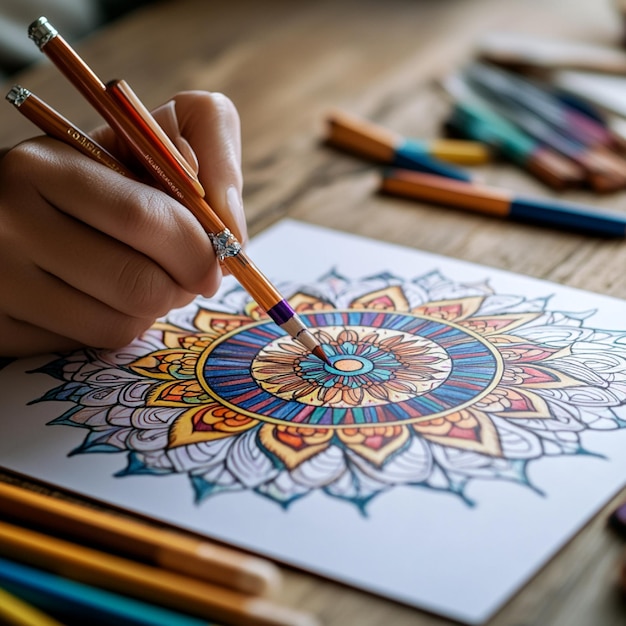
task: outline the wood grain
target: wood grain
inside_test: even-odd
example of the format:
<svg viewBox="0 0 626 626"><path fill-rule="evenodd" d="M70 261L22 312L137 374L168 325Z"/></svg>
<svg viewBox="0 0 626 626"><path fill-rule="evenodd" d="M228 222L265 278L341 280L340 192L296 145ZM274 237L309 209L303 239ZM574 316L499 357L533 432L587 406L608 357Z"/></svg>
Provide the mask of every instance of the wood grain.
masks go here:
<svg viewBox="0 0 626 626"><path fill-rule="evenodd" d="M557 36L606 45L622 41L622 23L609 0L319 0L312 2L233 0L223 4L184 0L151 4L78 43L77 48L102 79L125 78L149 107L158 105L178 90L199 89L224 92L235 102L241 115L246 209L252 236L285 216L316 224L508 270L622 298L626 297L626 245L621 241L608 241L444 209L379 194L376 168L324 145L324 114L329 108L342 107L410 137L429 138L439 136L449 106L437 87L437 79L470 59L480 34L495 30ZM608 513L617 502L613 500L489 622L489 626L615 626L626 623L626 606L617 587L618 568L623 558L624 543L605 528ZM452 622L317 577L285 568L286 585L280 599L291 606L313 611L328 626L420 625L439 626ZM4 91L17 81L32 90L85 130L101 123L95 114L44 59L40 64L13 78ZM524 173L501 162L475 168L481 180L526 194L557 195ZM9 146L37 133L6 105L0 120L0 146ZM626 212L626 193L598 196L580 191L560 195L564 198Z"/></svg>

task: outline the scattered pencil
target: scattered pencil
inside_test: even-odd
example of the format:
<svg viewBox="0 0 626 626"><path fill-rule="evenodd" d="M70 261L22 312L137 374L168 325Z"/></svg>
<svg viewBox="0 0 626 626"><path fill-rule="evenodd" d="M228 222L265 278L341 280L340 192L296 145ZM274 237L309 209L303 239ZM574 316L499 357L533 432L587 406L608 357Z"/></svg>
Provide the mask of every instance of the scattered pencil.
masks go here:
<svg viewBox="0 0 626 626"><path fill-rule="evenodd" d="M520 197L507 190L450 180L442 177L403 170L390 170L382 179L381 190L388 193L476 212L569 230L577 230L590 234L614 237L622 237L626 235L626 214L604 212L580 205L555 201L547 198L528 198Z"/></svg>
<svg viewBox="0 0 626 626"><path fill-rule="evenodd" d="M545 146L527 134L496 112L476 95L468 92L463 81L456 76L450 76L440 84L453 102L451 114L447 121L448 127L456 132L489 145L495 153L522 167L552 188L560 190L582 185L586 179L586 174L583 168L570 159Z"/></svg>
<svg viewBox="0 0 626 626"><path fill-rule="evenodd" d="M222 621L243 626L311 626L318 622L309 614L279 605L267 599L247 595L173 572L128 560L0 521L0 555L35 567L39 567L85 584L92 585L206 619Z"/></svg>
<svg viewBox="0 0 626 626"><path fill-rule="evenodd" d="M13 594L10 593L4 589L0 588L0 624L7 626L63 626L60 622L41 611Z"/></svg>
<svg viewBox="0 0 626 626"><path fill-rule="evenodd" d="M472 178L467 172L444 161L441 157L446 156L448 161L454 156L457 162L462 161L469 163L485 162L489 157L488 148L475 142L447 142L443 141L432 143L409 140L394 132L354 115L339 111L335 111L327 116L328 128L327 140L329 144L343 149L359 156L379 163L436 174L455 179L468 181Z"/></svg>
<svg viewBox="0 0 626 626"><path fill-rule="evenodd" d="M62 537L71 535L72 540L173 571L225 586L229 588L252 594L265 594L276 591L280 585L280 572L273 563L196 537L188 533L166 530L132 518L103 511L0 482L0 508L3 516Z"/></svg>
<svg viewBox="0 0 626 626"><path fill-rule="evenodd" d="M613 139L606 127L582 111L571 106L538 82L483 63L471 63L463 72L465 78L487 92L491 99L518 108L523 108L535 114L566 135L588 146L603 145L609 147L613 146Z"/></svg>
<svg viewBox="0 0 626 626"><path fill-rule="evenodd" d="M615 191L626 187L626 161L603 145L588 145L556 128L549 122L535 112L518 105L509 98L497 98L493 92L483 89L478 89L478 95L489 101L489 106L501 116L543 145L577 163L586 173L586 179L589 185L598 192L604 192ZM469 92L477 88L474 81L469 86L466 82L466 88ZM460 80L466 80L464 75Z"/></svg>
<svg viewBox="0 0 626 626"><path fill-rule="evenodd" d="M0 559L0 584L9 588L16 597L29 600L37 608L65 622L74 624L92 622L99 624L132 624L136 626L207 626L206 620L199 619L150 604L84 584L9 560ZM44 622L37 621L32 624L44 626Z"/></svg>

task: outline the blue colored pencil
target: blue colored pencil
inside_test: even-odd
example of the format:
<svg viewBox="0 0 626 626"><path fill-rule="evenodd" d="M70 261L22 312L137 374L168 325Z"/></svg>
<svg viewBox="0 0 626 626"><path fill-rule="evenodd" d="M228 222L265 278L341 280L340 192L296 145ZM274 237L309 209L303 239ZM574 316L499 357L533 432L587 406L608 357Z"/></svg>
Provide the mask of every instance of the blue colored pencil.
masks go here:
<svg viewBox="0 0 626 626"><path fill-rule="evenodd" d="M207 622L202 620L68 579L5 559L0 559L0 584L12 594L54 616L65 623L98 625L151 626L206 626Z"/></svg>
<svg viewBox="0 0 626 626"><path fill-rule="evenodd" d="M577 230L588 234L615 237L626 237L626 214L599 210L581 205L556 201L546 198L526 198L517 196L510 191L448 179L443 177L404 170L392 170L383 177L381 188L388 193L434 203L496 216L569 230Z"/></svg>

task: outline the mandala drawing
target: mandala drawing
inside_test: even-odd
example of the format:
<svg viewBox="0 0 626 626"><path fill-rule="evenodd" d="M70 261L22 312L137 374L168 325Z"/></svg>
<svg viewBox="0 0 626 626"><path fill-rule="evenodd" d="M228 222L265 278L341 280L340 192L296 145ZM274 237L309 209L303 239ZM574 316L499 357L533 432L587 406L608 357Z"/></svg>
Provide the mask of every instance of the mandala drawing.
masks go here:
<svg viewBox="0 0 626 626"><path fill-rule="evenodd" d="M532 486L527 477L528 465L547 457L589 454L581 442L585 431L612 431L626 427L621 408L626 402L626 333L586 327L584 323L594 312L576 314L549 310L548 299L496 294L488 284L460 284L435 271L406 282L388 273L354 281L332 271L313 286L282 286L292 305L316 334L332 365L324 364L285 334L237 287L214 300L200 300L169 315L128 348L108 352L85 350L62 356L38 370L63 381L37 401L65 401L72 406L50 424L75 426L87 430L83 444L70 454L123 453L127 462L117 476L187 474L198 502L219 493L249 490L285 506L316 490L351 503L364 510L372 497L401 485L451 492L472 504L465 491L472 480L506 480Z"/></svg>

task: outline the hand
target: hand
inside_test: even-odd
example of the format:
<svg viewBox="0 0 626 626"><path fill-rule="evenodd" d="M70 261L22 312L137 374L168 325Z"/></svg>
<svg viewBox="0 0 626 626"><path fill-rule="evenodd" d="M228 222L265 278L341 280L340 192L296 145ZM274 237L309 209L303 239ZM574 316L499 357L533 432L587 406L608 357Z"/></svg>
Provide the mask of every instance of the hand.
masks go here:
<svg viewBox="0 0 626 626"><path fill-rule="evenodd" d="M72 349L84 345L107 348L124 346L172 308L186 305L196 294L213 295L221 282L221 271L209 239L191 213L168 195L148 185L125 178L54 139L43 137L21 143L0 159L0 356L15 356ZM222 95L188 91L175 97L175 115L170 104L159 108L154 114L190 161L199 164L199 178L206 191L208 202L243 243L247 237L241 194L239 117L232 103ZM96 140L116 154L125 154L108 127L92 133Z"/></svg>

